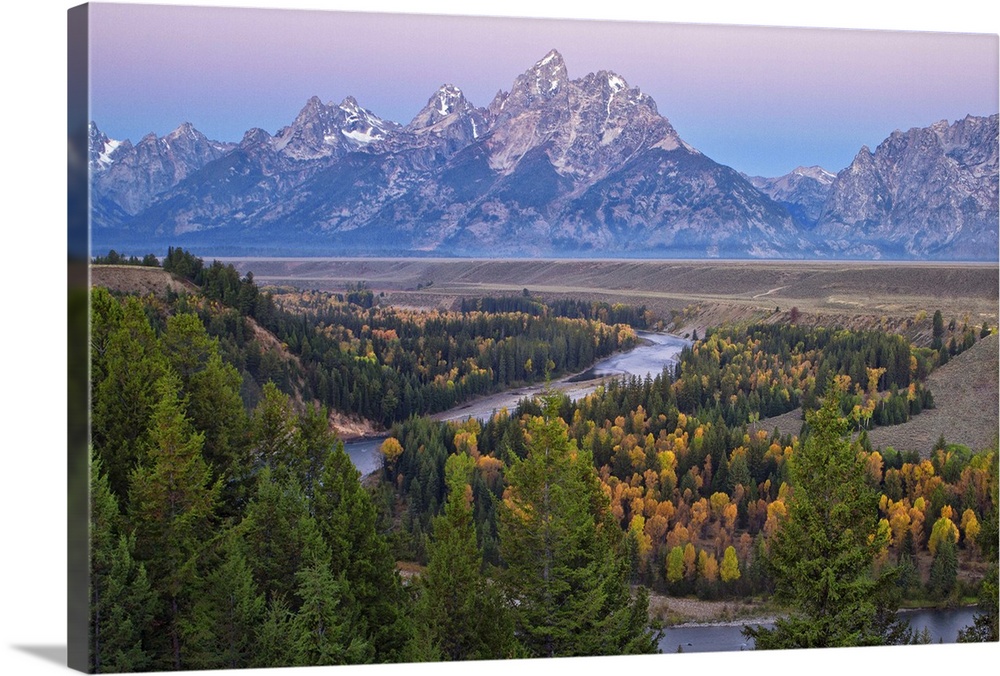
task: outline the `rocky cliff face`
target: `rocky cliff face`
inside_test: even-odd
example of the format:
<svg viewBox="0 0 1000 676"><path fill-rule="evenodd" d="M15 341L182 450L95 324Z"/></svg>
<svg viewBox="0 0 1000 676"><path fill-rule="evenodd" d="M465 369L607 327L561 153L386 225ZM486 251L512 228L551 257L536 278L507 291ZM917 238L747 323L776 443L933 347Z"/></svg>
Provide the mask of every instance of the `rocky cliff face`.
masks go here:
<svg viewBox="0 0 1000 676"><path fill-rule="evenodd" d="M818 220L816 232L827 240L835 251L849 253L860 248L873 253L920 258L996 258L998 246L998 115L987 117L969 117L951 124L943 120L929 127L894 132L873 151L863 146L849 167L839 172L830 189L830 195Z"/></svg>
<svg viewBox="0 0 1000 676"><path fill-rule="evenodd" d="M444 84L407 126L384 120L349 97L337 105L310 98L292 123L272 136L260 129L249 130L239 144L214 143L186 124L162 139L149 135L136 144L112 141L92 126L90 160L93 177L95 245L147 241L225 252L328 255L340 253L433 253L489 256L562 255L692 257L804 257L882 253L880 241L896 247L902 220L924 230L932 225L911 220L924 209L909 182L920 181L926 198L954 206L979 224L947 236L911 235L905 255L921 257L924 246L939 252L961 249L972 229L984 238L990 210L996 220L996 116L990 128L969 117L961 128L893 135L872 154L866 150L837 178L818 168L799 169L780 179L749 178L710 159L685 142L648 96L616 74L605 70L572 81L560 53L552 50L483 108L474 107L457 87ZM958 194L976 194L972 202Z"/></svg>
<svg viewBox="0 0 1000 676"><path fill-rule="evenodd" d="M209 140L189 123L185 123L162 138L150 133L133 146L130 141L112 141L92 123L90 127L90 157L93 191L98 199L109 203L128 216L134 216L148 207L162 194L207 164L220 158L232 149L232 145Z"/></svg>

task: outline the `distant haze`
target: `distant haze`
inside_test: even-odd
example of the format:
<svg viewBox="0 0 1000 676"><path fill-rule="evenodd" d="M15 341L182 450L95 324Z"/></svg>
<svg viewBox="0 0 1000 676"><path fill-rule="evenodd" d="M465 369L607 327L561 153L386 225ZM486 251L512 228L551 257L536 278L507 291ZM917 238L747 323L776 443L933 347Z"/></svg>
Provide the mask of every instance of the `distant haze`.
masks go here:
<svg viewBox="0 0 1000 676"><path fill-rule="evenodd" d="M509 89L515 78L553 48L560 50L574 80L597 70L612 70L650 95L685 140L715 160L752 175L778 176L800 165L819 165L835 173L848 165L863 143L873 148L894 130L998 112L998 36L994 35L744 27L680 24L432 16L167 6L91 4L91 116L111 138L137 140L150 131L162 136L187 120L212 139L237 142L246 130L258 126L272 133L291 122L311 95L337 103L348 95L382 118L407 124L442 83L457 84L474 105L487 106L498 89Z"/></svg>

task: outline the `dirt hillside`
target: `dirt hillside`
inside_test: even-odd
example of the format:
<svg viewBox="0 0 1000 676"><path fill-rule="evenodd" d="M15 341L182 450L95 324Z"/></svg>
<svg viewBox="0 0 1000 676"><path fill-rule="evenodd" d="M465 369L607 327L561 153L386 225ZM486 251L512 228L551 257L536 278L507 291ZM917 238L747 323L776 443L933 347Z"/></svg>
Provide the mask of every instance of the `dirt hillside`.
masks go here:
<svg viewBox="0 0 1000 676"><path fill-rule="evenodd" d="M162 297L166 295L168 289L177 292L186 291L190 293L197 291L197 286L160 268L122 265L91 265L90 270L91 286L100 286L116 291L144 296L151 294Z"/></svg>
<svg viewBox="0 0 1000 676"><path fill-rule="evenodd" d="M994 334L977 342L973 347L954 358L928 376L927 384L934 397L935 408L923 411L905 424L876 428L869 432L869 438L874 448L892 447L898 450L915 450L926 458L942 434L947 442L963 444L975 451L990 448L996 441L1000 427L1000 366L998 362L998 335ZM797 435L802 425L801 408L782 415L762 420L760 426L770 431L776 428L783 433Z"/></svg>
<svg viewBox="0 0 1000 676"><path fill-rule="evenodd" d="M873 446L891 446L899 450L916 450L925 456L942 434L947 442L964 444L976 452L991 447L996 441L1000 427L1000 387L998 383L998 336L995 334L977 342L974 346L928 376L928 385L934 397L935 408L924 411L903 425L877 428L868 434Z"/></svg>

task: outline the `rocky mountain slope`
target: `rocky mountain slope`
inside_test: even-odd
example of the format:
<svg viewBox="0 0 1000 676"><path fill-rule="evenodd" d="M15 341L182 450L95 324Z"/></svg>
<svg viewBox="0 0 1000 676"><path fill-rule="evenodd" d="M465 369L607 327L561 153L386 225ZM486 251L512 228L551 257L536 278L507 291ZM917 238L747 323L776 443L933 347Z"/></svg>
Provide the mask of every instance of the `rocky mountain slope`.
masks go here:
<svg viewBox="0 0 1000 676"><path fill-rule="evenodd" d="M998 247L998 115L987 117L968 117L951 124L943 120L929 127L894 132L873 151L863 146L850 166L838 174L830 189L830 195L817 222L817 233L828 240L835 252L851 253L862 250L875 254L895 254L901 257L928 258L996 258Z"/></svg>
<svg viewBox="0 0 1000 676"><path fill-rule="evenodd" d="M771 178L755 176L748 178L752 185L785 207L796 221L805 228L811 228L817 222L830 195L830 188L837 176L818 166L798 167L790 173L780 177Z"/></svg>
<svg viewBox="0 0 1000 676"><path fill-rule="evenodd" d="M273 134L252 128L237 145L210 141L186 123L162 139L149 135L136 144L111 140L92 125L90 161L93 180L93 240L95 249L177 245L215 254L302 255L384 254L399 255L799 258L900 254L911 257L981 255L991 216L996 253L996 117L991 127L972 118L936 146L916 140L890 144L895 135L836 177L815 166L775 179L748 177L707 157L684 141L649 96L612 71L599 71L571 81L561 55L553 49L483 108L474 107L455 85L443 85L407 125L384 120L349 97L337 105L310 98L292 123ZM909 182L920 180L927 197L954 207L927 216ZM975 224L954 226L943 236L940 223L957 215ZM887 190L904 198L886 202ZM942 155L948 167L935 168Z"/></svg>

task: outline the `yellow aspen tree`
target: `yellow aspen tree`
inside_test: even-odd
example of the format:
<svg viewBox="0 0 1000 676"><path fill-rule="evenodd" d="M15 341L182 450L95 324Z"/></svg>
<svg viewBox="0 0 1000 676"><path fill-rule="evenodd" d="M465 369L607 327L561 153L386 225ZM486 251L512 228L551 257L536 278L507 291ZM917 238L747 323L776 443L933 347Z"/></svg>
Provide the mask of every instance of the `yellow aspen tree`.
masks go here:
<svg viewBox="0 0 1000 676"><path fill-rule="evenodd" d="M938 548L942 542L946 539L950 540L953 545L958 543L959 535L959 531L957 527L951 519L943 516L933 524L928 542L928 548L932 555L937 553Z"/></svg>
<svg viewBox="0 0 1000 676"><path fill-rule="evenodd" d="M974 548L981 529L978 519L972 509L966 509L963 513L961 522L961 526L964 536L964 543L967 548Z"/></svg>
<svg viewBox="0 0 1000 676"><path fill-rule="evenodd" d="M923 498L918 498L916 502L922 503L920 506L915 505L909 509L910 531L913 541L915 547L919 548L924 544L925 538L924 526L925 516L922 508Z"/></svg>
<svg viewBox="0 0 1000 676"><path fill-rule="evenodd" d="M738 515L738 509L737 505L733 503L728 503L723 511L722 522L725 532L732 536L734 532L735 525Z"/></svg>
<svg viewBox="0 0 1000 676"><path fill-rule="evenodd" d="M652 548L652 540L645 531L645 518L640 514L635 514L632 519L629 528L629 535L633 538L636 543L637 549L637 556L640 570L645 570L649 555Z"/></svg>
<svg viewBox="0 0 1000 676"><path fill-rule="evenodd" d="M902 543L906 533L910 530L910 515L907 501L902 501L891 502L889 508L888 515L890 527L892 534L892 542L894 546L899 547Z"/></svg>
<svg viewBox="0 0 1000 676"><path fill-rule="evenodd" d="M707 500L704 497L691 504L691 515L689 523L689 529L692 534L692 537L696 538L700 537L702 531L709 518L709 509Z"/></svg>
<svg viewBox="0 0 1000 676"><path fill-rule="evenodd" d="M694 544L689 542L684 548L683 552L684 568L685 577L689 580L693 580L695 578L697 571L697 553Z"/></svg>
<svg viewBox="0 0 1000 676"><path fill-rule="evenodd" d="M719 568L718 563L714 555L710 554L706 550L701 550L698 555L698 573L699 577L707 582L712 583L717 582L719 575Z"/></svg>
<svg viewBox="0 0 1000 676"><path fill-rule="evenodd" d="M771 539L780 527L781 523L787 516L787 509L783 500L779 499L768 504L767 509L767 519L763 529L766 537Z"/></svg>
<svg viewBox="0 0 1000 676"><path fill-rule="evenodd" d="M709 499L712 515L717 519L722 519L726 507L730 504L730 500L727 494L720 492L716 492L711 495Z"/></svg>
<svg viewBox="0 0 1000 676"><path fill-rule="evenodd" d="M398 440L393 437L389 437L380 445L380 451L384 458L387 465L391 466L403 452L403 448Z"/></svg>
<svg viewBox="0 0 1000 676"><path fill-rule="evenodd" d="M725 551L720 569L720 574L722 581L728 583L739 579L741 575L736 551L733 546L728 546Z"/></svg>
<svg viewBox="0 0 1000 676"><path fill-rule="evenodd" d="M666 577L669 582L674 583L680 582L684 576L684 555L682 547L677 546L670 549L666 563Z"/></svg>

